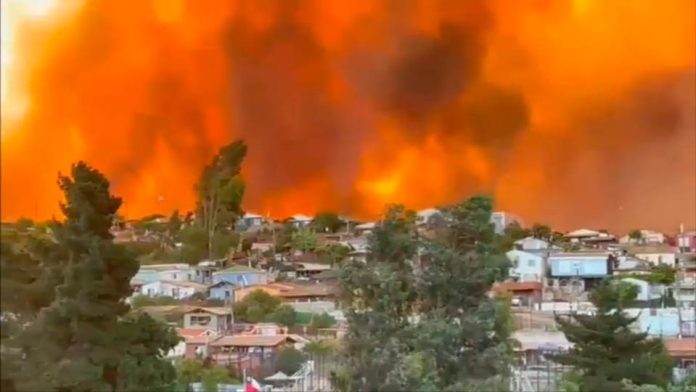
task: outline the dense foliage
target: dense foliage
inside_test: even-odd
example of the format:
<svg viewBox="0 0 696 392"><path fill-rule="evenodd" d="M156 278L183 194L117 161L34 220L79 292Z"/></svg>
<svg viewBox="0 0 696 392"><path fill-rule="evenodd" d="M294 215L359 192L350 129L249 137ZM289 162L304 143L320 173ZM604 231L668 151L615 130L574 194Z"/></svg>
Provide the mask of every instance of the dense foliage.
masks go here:
<svg viewBox="0 0 696 392"><path fill-rule="evenodd" d="M114 243L110 230L122 200L111 195L107 179L96 170L81 162L72 166L71 176L59 176L59 185L65 196L65 203L60 205L66 220L51 224L52 238L31 240L27 247L18 248L2 243L2 310L3 314L2 343L3 386L14 387L19 390L85 391L104 390L134 391L146 388L150 390L167 390L174 382L173 367L161 357L176 344L177 338L170 329L146 316L130 317L125 299L131 294L130 280L138 268L137 262L125 248Z"/></svg>
<svg viewBox="0 0 696 392"><path fill-rule="evenodd" d="M580 374L577 382L580 391L618 391L623 389L626 379L636 385L651 384L663 387L670 381L672 364L661 340L648 338L646 333L633 332L630 327L636 319L627 316L622 310L635 300L637 293L637 287L629 284L608 280L593 290L590 299L596 309L595 314L572 314L568 317L556 316L556 320L568 340L575 345L568 353L556 355L555 360L563 364L573 366Z"/></svg>
<svg viewBox="0 0 696 392"><path fill-rule="evenodd" d="M487 293L494 281L506 276L508 260L500 254L490 220L492 209L491 199L485 197L475 197L444 211L446 226L435 238L427 239L420 237L414 223L414 213L398 206L390 208L370 238L370 250L367 263L345 263L342 269L343 300L349 325L345 343L346 367L334 375L334 383L339 389L371 391L390 390L434 390L504 389L506 385L504 378L511 349L509 342L509 321L504 308L499 302L488 297Z"/></svg>

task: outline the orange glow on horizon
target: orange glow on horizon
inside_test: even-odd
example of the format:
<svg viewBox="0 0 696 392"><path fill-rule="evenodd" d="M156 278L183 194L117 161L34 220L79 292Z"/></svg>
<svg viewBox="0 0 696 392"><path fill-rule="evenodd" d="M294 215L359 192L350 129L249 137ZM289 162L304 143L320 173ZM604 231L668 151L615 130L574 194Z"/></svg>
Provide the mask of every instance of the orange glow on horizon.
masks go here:
<svg viewBox="0 0 696 392"><path fill-rule="evenodd" d="M400 202L417 209L452 203L478 192L493 193L498 208L558 227L591 226L626 230L637 226L671 230L681 223L696 225L696 144L694 116L696 80L696 3L691 0L665 0L658 4L629 0L550 0L469 2L417 0L407 3L382 0L356 0L351 2L262 0L258 1L128 0L107 3L78 0L2 0L2 220L25 216L41 220L59 214L56 175L81 159L104 171L124 201L122 213L134 217L194 208L194 185L201 170L221 145L241 137L250 148L243 172L248 185L244 209L279 217L330 210L371 220L389 203Z"/></svg>

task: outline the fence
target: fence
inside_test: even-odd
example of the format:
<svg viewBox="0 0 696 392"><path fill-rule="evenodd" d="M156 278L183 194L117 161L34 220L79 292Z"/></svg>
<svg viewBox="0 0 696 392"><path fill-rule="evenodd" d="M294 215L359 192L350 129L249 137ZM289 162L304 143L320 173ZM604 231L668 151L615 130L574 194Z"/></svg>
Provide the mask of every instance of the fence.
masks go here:
<svg viewBox="0 0 696 392"><path fill-rule="evenodd" d="M512 392L550 392L559 391L563 378L572 368L567 366L561 365L550 360L550 355L562 352L560 351L545 351L540 353L535 361L527 361L518 364L512 367L510 384Z"/></svg>

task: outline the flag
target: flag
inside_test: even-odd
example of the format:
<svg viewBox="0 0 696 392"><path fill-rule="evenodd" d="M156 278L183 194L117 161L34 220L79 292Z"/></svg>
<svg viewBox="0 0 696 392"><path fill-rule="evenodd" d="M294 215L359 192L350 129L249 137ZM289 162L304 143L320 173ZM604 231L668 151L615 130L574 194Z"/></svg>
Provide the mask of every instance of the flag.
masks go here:
<svg viewBox="0 0 696 392"><path fill-rule="evenodd" d="M260 385L255 379L251 377L247 377L247 381L245 387L245 392L261 392L261 388L262 389Z"/></svg>

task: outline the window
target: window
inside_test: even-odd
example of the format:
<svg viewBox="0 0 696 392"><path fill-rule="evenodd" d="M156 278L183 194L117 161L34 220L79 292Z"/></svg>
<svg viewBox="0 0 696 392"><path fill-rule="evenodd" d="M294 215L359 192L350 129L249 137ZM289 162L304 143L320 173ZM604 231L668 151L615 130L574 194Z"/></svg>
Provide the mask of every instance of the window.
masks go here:
<svg viewBox="0 0 696 392"><path fill-rule="evenodd" d="M534 259L529 259L528 262L528 267L535 267L536 263Z"/></svg>
<svg viewBox="0 0 696 392"><path fill-rule="evenodd" d="M177 275L175 272L173 275L173 280L177 280Z"/></svg>
<svg viewBox="0 0 696 392"><path fill-rule="evenodd" d="M190 316L190 324L193 325L200 325L204 326L209 324L211 320L210 316Z"/></svg>
<svg viewBox="0 0 696 392"><path fill-rule="evenodd" d="M231 291L227 290L225 292L225 298L228 299L230 298L230 292Z"/></svg>

